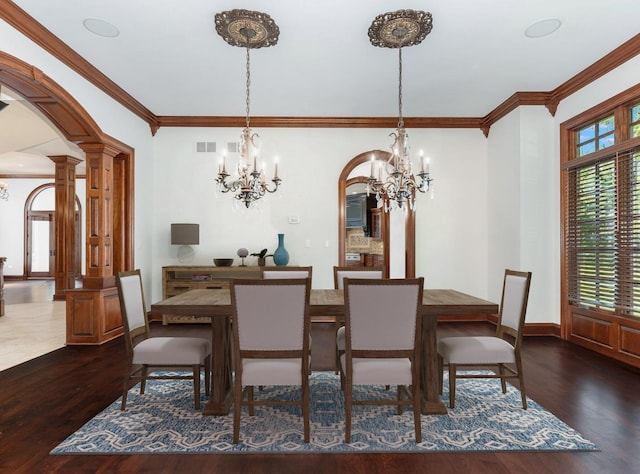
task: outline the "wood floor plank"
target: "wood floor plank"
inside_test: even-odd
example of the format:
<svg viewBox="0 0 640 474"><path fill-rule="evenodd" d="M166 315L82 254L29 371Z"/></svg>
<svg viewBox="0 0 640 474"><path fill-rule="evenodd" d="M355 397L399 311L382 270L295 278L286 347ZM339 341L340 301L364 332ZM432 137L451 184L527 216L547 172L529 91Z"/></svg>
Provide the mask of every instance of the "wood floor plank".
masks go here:
<svg viewBox="0 0 640 474"><path fill-rule="evenodd" d="M173 473L223 472L228 473L409 473L413 472L498 474L503 473L548 473L552 474L593 473L624 474L640 471L640 378L638 371L579 347L550 337L530 337L525 340L523 354L528 396L537 402L599 446L601 452L569 453L473 453L343 454L205 455L93 455L49 456L49 451L119 397L124 366L124 342L120 339L98 346L76 346L63 348L0 373L0 473L134 473L138 472ZM333 323L313 324L313 369L330 371L333 366ZM473 332L492 333L493 328L489 323L444 323L439 326L439 336L467 335ZM209 334L206 325L179 325L165 326L153 323L152 330L157 334L176 331L191 335Z"/></svg>

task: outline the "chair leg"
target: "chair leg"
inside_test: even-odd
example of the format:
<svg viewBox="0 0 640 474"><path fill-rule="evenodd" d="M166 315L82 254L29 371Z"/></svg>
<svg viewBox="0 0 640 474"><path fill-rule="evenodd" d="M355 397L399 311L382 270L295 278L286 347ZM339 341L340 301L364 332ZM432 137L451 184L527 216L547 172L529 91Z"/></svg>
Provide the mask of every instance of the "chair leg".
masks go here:
<svg viewBox="0 0 640 474"><path fill-rule="evenodd" d="M239 440L240 421L241 409L241 401L243 396L243 392L240 380L236 380L234 383L234 406L233 429L233 444L238 444Z"/></svg>
<svg viewBox="0 0 640 474"><path fill-rule="evenodd" d="M210 355L205 358L204 369L205 375L204 373L205 379L205 391L206 395L210 395L211 393L211 357Z"/></svg>
<svg viewBox="0 0 640 474"><path fill-rule="evenodd" d="M254 404L253 406L254 398L254 388L253 386L249 386L248 388L247 386L247 399L249 403L248 408L249 416L254 416Z"/></svg>
<svg viewBox="0 0 640 474"><path fill-rule="evenodd" d="M443 385L444 363L443 358L442 356L438 354L438 376L439 390L439 394L443 394Z"/></svg>
<svg viewBox="0 0 640 474"><path fill-rule="evenodd" d="M518 377L519 381L521 397L523 409L527 410L527 401L525 392L524 377L522 367L522 361L518 356L516 359L516 368L518 372Z"/></svg>
<svg viewBox="0 0 640 474"><path fill-rule="evenodd" d="M124 378L123 383L122 401L121 406L122 411L126 410L126 404L128 391L130 387L130 382L132 367L132 363L131 365L130 360L127 364Z"/></svg>
<svg viewBox="0 0 640 474"><path fill-rule="evenodd" d="M398 385L397 388L397 401L399 402L397 406L397 413L398 415L402 415L403 409L401 402L403 397L402 398L404 388L402 385Z"/></svg>
<svg viewBox="0 0 640 474"><path fill-rule="evenodd" d="M140 394L144 394L145 392L146 384L148 373L148 367L147 365L143 365L141 369L141 380L140 385L141 383L140 390Z"/></svg>
<svg viewBox="0 0 640 474"><path fill-rule="evenodd" d="M335 359L335 364L334 373L338 375L340 368L340 354L338 348L337 341L337 332L340 327L341 327L341 323L337 321L334 324L334 334L336 337L334 337Z"/></svg>
<svg viewBox="0 0 640 474"><path fill-rule="evenodd" d="M507 375L507 371L504 365L505 364L498 364L499 373L501 382L502 393L506 395L507 389L506 380L505 375Z"/></svg>
<svg viewBox="0 0 640 474"><path fill-rule="evenodd" d="M421 443L421 394L420 387L419 378L414 371L414 383L412 387L413 409L415 434L417 443Z"/></svg>
<svg viewBox="0 0 640 474"><path fill-rule="evenodd" d="M351 425L352 403L352 388L350 383L346 383L344 388L345 408L345 441L348 445L351 441Z"/></svg>
<svg viewBox="0 0 640 474"><path fill-rule="evenodd" d="M200 364L192 365L193 377L194 393L195 409L198 410L200 409Z"/></svg>
<svg viewBox="0 0 640 474"><path fill-rule="evenodd" d="M309 381L308 376L303 380L302 387L302 408L304 436L304 442L309 444L310 440L310 394Z"/></svg>
<svg viewBox="0 0 640 474"><path fill-rule="evenodd" d="M456 377L457 372L455 364L449 363L449 404L452 409L455 407L455 399Z"/></svg>
<svg viewBox="0 0 640 474"><path fill-rule="evenodd" d="M129 377L127 374L123 383L123 390L122 395L121 410L125 412L126 408L127 397L129 386Z"/></svg>

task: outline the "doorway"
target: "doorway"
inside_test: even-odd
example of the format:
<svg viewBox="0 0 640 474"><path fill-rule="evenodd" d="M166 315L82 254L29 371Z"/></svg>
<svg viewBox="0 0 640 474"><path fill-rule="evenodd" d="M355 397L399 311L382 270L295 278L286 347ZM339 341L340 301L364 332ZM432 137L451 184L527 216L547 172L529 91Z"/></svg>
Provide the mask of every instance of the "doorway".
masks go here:
<svg viewBox="0 0 640 474"><path fill-rule="evenodd" d="M40 186L31 192L26 201L25 205L24 264L25 262L24 274L26 279L47 279L55 277L55 258L56 254L55 227L55 185L51 183ZM75 236L75 267L74 271L76 280L81 279L82 250L81 231L81 207L79 197L75 196L74 228Z"/></svg>
<svg viewBox="0 0 640 474"><path fill-rule="evenodd" d="M383 238L385 265L390 278L411 278L415 276L415 214L413 210L406 209L401 213L396 211L378 216L382 219L383 224L380 229L384 229L382 234ZM366 182L372 158L375 160L386 161L391 157L389 152L378 150L372 150L358 155L348 162L339 177L338 188L339 221L338 228L338 249L339 266L347 266L347 200L348 186L357 182Z"/></svg>

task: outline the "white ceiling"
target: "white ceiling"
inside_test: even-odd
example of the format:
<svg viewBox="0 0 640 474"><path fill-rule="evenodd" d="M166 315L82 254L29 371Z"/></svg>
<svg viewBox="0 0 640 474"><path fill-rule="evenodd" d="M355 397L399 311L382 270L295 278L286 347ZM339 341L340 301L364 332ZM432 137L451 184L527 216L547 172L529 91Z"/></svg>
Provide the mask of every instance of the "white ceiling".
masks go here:
<svg viewBox="0 0 640 474"><path fill-rule="evenodd" d="M62 134L36 109L20 97L3 87L0 96L0 100L8 104L0 113L0 174L17 175L52 175L56 165L47 157L55 155L68 155L83 159L85 154L75 144L68 142ZM84 161L76 169L76 174L85 174Z"/></svg>
<svg viewBox="0 0 640 474"><path fill-rule="evenodd" d="M550 91L639 33L640 0L434 0L430 2L415 0L247 0L240 2L229 0L154 0L17 0L13 1L156 115L197 116L240 116L244 115L245 73L245 50L230 46L215 32L214 14L239 7L269 13L281 30L278 45L251 51L251 112L252 116L393 117L398 114L398 52L372 46L366 33L372 21L379 14L405 8L430 11L433 17L433 30L420 45L403 50L403 114L408 117L483 117L517 91ZM547 37L531 39L525 36L526 27L545 19L561 19L562 27ZM90 33L82 24L89 17L108 21L119 29L118 37L103 37Z"/></svg>

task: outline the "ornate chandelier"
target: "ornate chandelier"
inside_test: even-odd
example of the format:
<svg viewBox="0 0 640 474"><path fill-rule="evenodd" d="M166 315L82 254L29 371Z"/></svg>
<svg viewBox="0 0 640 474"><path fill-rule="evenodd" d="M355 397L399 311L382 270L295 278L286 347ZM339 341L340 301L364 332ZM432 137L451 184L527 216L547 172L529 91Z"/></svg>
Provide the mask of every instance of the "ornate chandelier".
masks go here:
<svg viewBox="0 0 640 474"><path fill-rule="evenodd" d="M368 33L371 43L375 46L393 48L397 48L399 55L399 82L398 95L399 117L397 129L395 133L390 134L394 141L391 145L392 155L387 161L378 163L378 172L376 177L374 160L371 164L371 170L367 188L368 192L373 192L379 200L383 200L385 213L393 209L403 209L405 205L414 210L416 190L425 194L429 189L431 180L428 161L420 153L420 172L416 173L419 178L419 184L413 173L409 150L408 135L405 130L402 112L402 47L420 44L432 28L432 15L428 12L409 10L400 10L379 15L375 18L370 27Z"/></svg>
<svg viewBox="0 0 640 474"><path fill-rule="evenodd" d="M256 48L267 47L277 44L279 33L279 28L268 14L240 9L215 14L216 31L229 45L246 48L246 125L242 131L240 145L240 157L235 169L235 176L231 182L226 181L231 176L226 170L226 157L221 163L216 181L221 192L226 193L230 192L235 193L234 198L248 208L267 193L274 193L278 188L282 180L278 176L277 162L275 166L272 188L266 181L264 167L259 169L258 165L259 143L259 136L250 129L250 50Z"/></svg>
<svg viewBox="0 0 640 474"><path fill-rule="evenodd" d="M0 199L7 201L9 196L8 188L8 184L4 182L0 181Z"/></svg>

